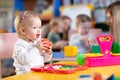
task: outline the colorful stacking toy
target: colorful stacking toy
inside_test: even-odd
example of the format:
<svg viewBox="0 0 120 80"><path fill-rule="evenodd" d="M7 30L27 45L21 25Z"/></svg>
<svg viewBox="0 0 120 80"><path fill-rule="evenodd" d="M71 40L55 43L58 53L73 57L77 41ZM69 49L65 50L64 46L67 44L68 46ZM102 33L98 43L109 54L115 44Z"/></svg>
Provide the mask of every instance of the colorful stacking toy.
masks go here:
<svg viewBox="0 0 120 80"><path fill-rule="evenodd" d="M120 54L119 53L117 54L113 54L111 51L112 44L113 40L113 36L111 35L99 35L101 36L97 36L97 40L100 48L100 52L102 53L98 54L100 53L93 53L85 54L83 55L87 57L85 58L86 62L88 62L88 66L90 67L105 66L117 65L120 64ZM82 61L80 61L82 59L77 59L78 64L81 62L82 64Z"/></svg>

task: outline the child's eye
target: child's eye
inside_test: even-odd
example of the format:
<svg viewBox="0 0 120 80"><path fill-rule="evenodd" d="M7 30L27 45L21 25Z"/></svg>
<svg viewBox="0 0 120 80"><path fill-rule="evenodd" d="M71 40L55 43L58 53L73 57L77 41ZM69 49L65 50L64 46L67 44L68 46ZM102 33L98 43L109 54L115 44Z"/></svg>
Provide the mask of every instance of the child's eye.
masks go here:
<svg viewBox="0 0 120 80"><path fill-rule="evenodd" d="M33 29L36 29L38 27L33 27Z"/></svg>

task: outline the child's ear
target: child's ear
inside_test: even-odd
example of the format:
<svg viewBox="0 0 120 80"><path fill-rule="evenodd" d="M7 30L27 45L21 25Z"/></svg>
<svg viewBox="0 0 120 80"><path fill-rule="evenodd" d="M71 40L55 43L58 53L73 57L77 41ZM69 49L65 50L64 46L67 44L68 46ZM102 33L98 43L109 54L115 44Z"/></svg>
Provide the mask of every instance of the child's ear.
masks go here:
<svg viewBox="0 0 120 80"><path fill-rule="evenodd" d="M25 34L25 28L21 27L20 28L20 32L21 34Z"/></svg>

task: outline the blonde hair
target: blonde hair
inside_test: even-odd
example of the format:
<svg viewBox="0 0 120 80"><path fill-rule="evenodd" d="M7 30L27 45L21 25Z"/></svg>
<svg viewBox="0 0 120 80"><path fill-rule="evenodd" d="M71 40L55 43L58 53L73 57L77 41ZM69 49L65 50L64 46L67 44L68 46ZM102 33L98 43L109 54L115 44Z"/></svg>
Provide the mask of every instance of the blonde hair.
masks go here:
<svg viewBox="0 0 120 80"><path fill-rule="evenodd" d="M19 36L20 34L20 30L19 32L20 27L25 27L25 25L26 19L30 19L32 17L39 17L37 14L32 11L22 11L24 12L19 12L21 13L17 15L14 20L14 25L15 29L18 34Z"/></svg>
<svg viewBox="0 0 120 80"><path fill-rule="evenodd" d="M114 37L114 41L116 42L120 42L120 32L119 34L120 26L120 9L119 11L120 7L120 1L116 1L118 2L115 2L108 6L107 11L106 9L106 13L110 13L111 17L112 15L113 21L113 26L110 26L110 32Z"/></svg>
<svg viewBox="0 0 120 80"><path fill-rule="evenodd" d="M86 16L88 15L81 14L77 16L76 19L76 25L77 29L78 27L81 23L90 22L91 21L90 17Z"/></svg>

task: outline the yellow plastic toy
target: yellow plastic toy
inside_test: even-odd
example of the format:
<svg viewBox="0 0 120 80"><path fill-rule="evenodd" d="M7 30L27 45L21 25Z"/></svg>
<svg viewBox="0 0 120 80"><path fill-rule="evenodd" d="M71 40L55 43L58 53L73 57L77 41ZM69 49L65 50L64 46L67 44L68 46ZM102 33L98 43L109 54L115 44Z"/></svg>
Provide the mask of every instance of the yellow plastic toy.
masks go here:
<svg viewBox="0 0 120 80"><path fill-rule="evenodd" d="M103 55L104 54L96 53L89 53L87 54L83 54L84 56L89 57L102 57Z"/></svg>
<svg viewBox="0 0 120 80"><path fill-rule="evenodd" d="M68 57L72 57L77 55L78 50L77 46L65 46L64 49L64 56Z"/></svg>

